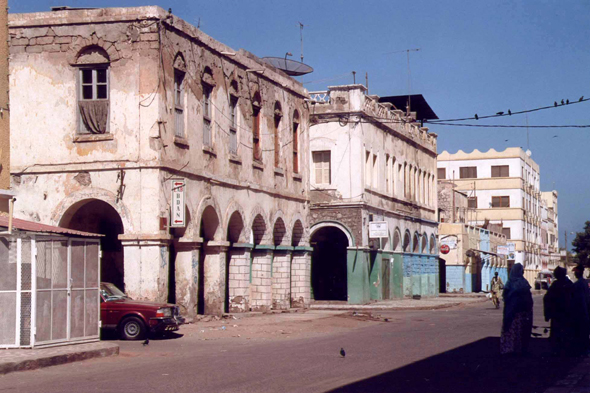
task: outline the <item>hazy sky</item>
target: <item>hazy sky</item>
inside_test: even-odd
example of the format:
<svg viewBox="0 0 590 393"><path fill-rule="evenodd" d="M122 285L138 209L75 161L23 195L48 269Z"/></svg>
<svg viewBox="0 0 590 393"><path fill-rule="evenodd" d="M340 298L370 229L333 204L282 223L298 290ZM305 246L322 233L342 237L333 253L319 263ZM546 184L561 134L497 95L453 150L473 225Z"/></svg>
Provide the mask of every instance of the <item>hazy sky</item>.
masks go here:
<svg viewBox="0 0 590 393"><path fill-rule="evenodd" d="M312 66L315 72L299 78L309 91L322 90L331 85L352 83L352 71L357 71L357 81L364 82L364 75L368 72L370 93L382 96L408 94L407 56L404 50L420 48L410 54L411 92L423 94L439 117L445 119L490 115L500 111L516 111L546 106L567 99L575 102L583 95L590 98L590 1L440 1L312 1L302 0L280 1L175 1L146 3L140 0L9 0L10 13L48 11L51 6L100 7L159 5L200 28L209 35L235 49L243 48L259 56L283 56L289 51L297 61L301 54L299 21L304 24L303 39L304 62ZM526 128L484 128L431 125L430 130L438 134L438 150L451 152L496 149L517 146L532 150L532 157L541 167L541 190L556 189L559 193L559 217L560 241L563 247L564 232L581 231L586 220L590 220L590 174L590 128L572 128L530 129L528 141ZM528 113L528 125L590 125L590 101ZM527 125L525 114L493 119L463 122L468 124Z"/></svg>

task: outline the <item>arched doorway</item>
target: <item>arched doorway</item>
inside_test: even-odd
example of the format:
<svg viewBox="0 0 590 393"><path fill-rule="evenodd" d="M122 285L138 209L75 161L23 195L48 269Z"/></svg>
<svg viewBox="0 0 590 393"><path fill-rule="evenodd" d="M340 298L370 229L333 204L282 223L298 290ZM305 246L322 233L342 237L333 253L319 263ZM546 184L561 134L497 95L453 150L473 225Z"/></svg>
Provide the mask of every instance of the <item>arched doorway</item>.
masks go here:
<svg viewBox="0 0 590 393"><path fill-rule="evenodd" d="M313 295L315 300L347 300L348 294L347 288L348 284L347 279L347 248L349 244L348 238L342 230L333 226L325 226L320 228L311 235L311 244L313 248L311 270L311 282Z"/></svg>
<svg viewBox="0 0 590 393"><path fill-rule="evenodd" d="M59 222L59 226L66 228L105 235L101 240L101 248L102 252L101 267L101 281L112 283L125 292L124 274L124 255L121 243L118 236L124 233L123 223L117 211L109 204L103 201L95 199L90 199L77 202L68 209Z"/></svg>

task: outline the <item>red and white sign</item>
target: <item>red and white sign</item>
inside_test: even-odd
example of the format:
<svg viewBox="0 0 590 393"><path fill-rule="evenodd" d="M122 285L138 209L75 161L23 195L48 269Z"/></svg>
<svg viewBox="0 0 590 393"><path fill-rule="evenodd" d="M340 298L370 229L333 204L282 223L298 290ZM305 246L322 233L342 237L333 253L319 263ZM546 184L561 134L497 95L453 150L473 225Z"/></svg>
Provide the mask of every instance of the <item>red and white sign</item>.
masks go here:
<svg viewBox="0 0 590 393"><path fill-rule="evenodd" d="M440 247L440 252L443 254L448 254L450 251L450 247L446 244L442 244Z"/></svg>
<svg viewBox="0 0 590 393"><path fill-rule="evenodd" d="M171 209L171 218L170 227L185 227L186 223L185 206L185 179L172 179L172 186Z"/></svg>

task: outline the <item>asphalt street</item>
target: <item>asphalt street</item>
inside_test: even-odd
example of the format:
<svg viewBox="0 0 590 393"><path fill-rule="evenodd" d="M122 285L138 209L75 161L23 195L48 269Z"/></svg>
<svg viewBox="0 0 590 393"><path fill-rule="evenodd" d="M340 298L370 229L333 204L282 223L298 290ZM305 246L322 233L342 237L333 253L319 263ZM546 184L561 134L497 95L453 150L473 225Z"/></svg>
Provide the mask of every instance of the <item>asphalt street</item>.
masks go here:
<svg viewBox="0 0 590 393"><path fill-rule="evenodd" d="M150 341L148 347L136 342L121 342L121 354L117 357L92 360L32 371L13 373L0 378L0 392L198 392L323 392L327 391L368 392L542 392L564 376L578 363L578 359L549 358L547 337L533 339L530 356L504 358L499 355L499 336L502 312L493 308L490 301L447 309L424 311L380 311L381 316L388 318L389 322L375 323L354 330L292 339L246 340L236 337L211 341L197 341L178 335L176 339ZM542 297L535 296L535 325L545 326L542 316ZM339 357L341 346L346 352L346 358Z"/></svg>

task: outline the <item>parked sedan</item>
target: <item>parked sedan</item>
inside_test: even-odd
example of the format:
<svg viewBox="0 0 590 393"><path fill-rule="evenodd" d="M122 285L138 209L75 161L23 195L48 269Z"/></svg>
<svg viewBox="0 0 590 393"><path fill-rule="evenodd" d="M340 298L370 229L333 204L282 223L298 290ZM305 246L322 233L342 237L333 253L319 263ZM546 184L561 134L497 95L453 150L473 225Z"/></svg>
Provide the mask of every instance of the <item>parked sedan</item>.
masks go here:
<svg viewBox="0 0 590 393"><path fill-rule="evenodd" d="M534 285L535 289L539 290L540 289L548 289L554 279L554 277L552 273L548 271L543 271L538 273L537 277L535 280Z"/></svg>
<svg viewBox="0 0 590 393"><path fill-rule="evenodd" d="M184 318L180 317L178 305L146 301L137 301L133 300L127 296L113 284L103 282L100 289L101 299L101 327L104 329L112 329L117 330L123 340L129 340L141 339L150 333L159 333L179 330L180 325L184 323Z"/></svg>

